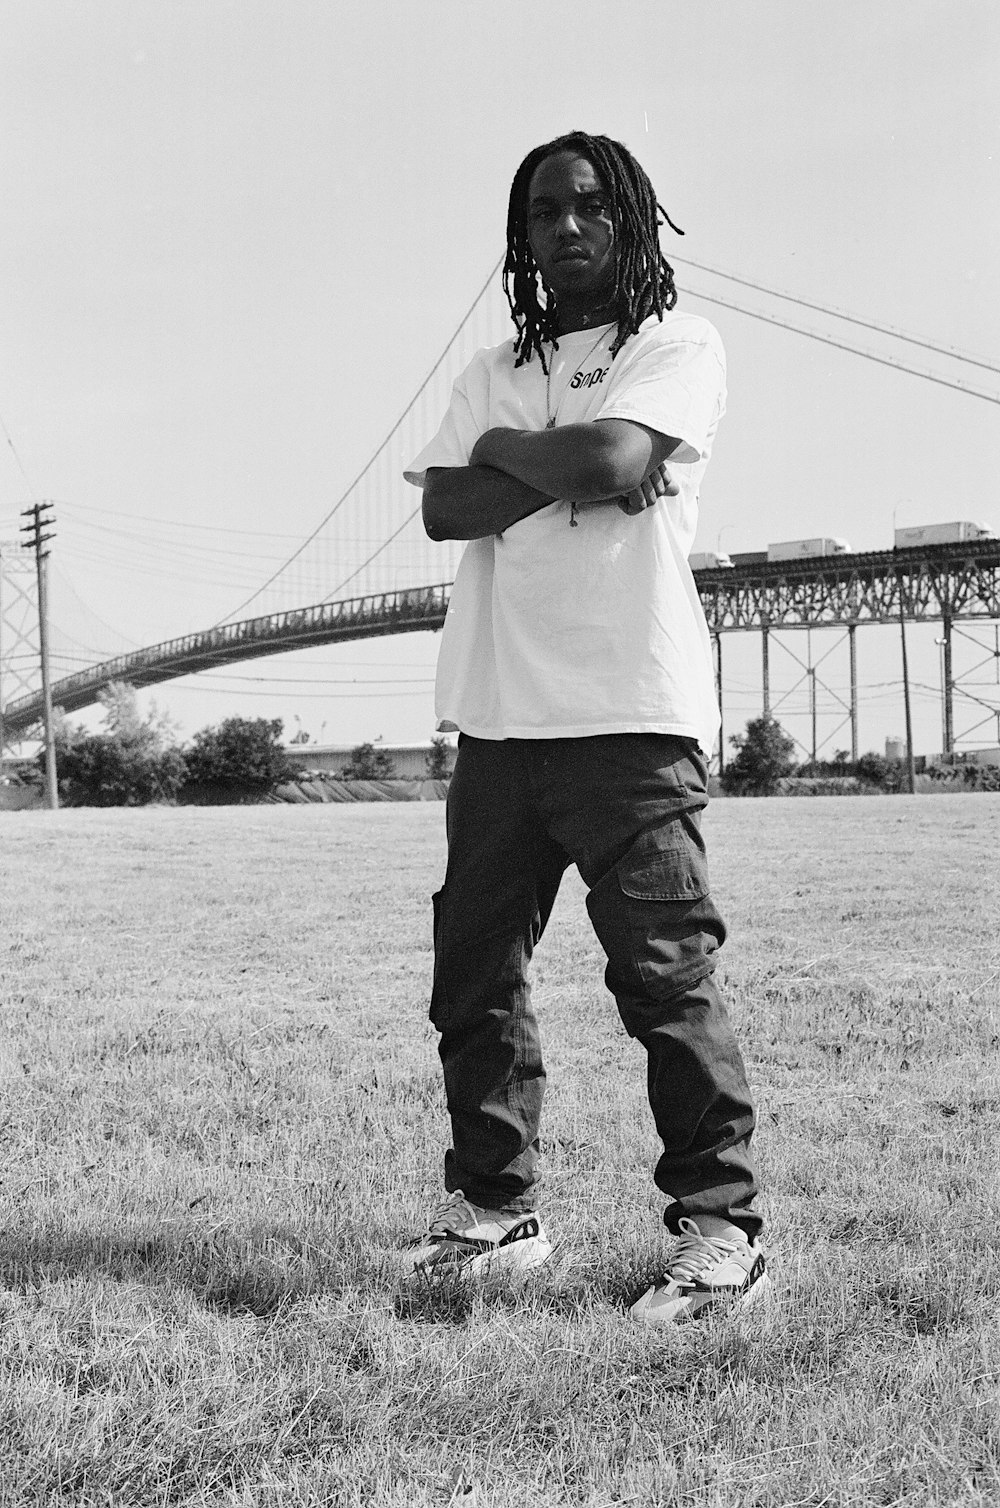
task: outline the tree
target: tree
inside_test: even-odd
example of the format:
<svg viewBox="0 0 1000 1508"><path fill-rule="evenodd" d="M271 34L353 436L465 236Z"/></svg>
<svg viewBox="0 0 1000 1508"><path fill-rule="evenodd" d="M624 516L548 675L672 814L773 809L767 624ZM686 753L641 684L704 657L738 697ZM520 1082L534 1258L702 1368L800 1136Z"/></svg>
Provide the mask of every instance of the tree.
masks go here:
<svg viewBox="0 0 1000 1508"><path fill-rule="evenodd" d="M902 784L901 764L897 761L892 761L874 751L867 751L860 756L855 767L856 776L865 783L883 790L891 792L898 790Z"/></svg>
<svg viewBox="0 0 1000 1508"><path fill-rule="evenodd" d="M215 727L209 726L196 733L185 756L188 782L191 786L216 795L258 796L265 794L281 783L294 778L296 772L280 742L283 724L280 719L246 719L232 716Z"/></svg>
<svg viewBox="0 0 1000 1508"><path fill-rule="evenodd" d="M789 774L794 767L794 742L774 718L763 717L748 721L745 733L732 736L730 740L738 752L725 770L722 781L726 793L736 795L769 795L775 792L781 779Z"/></svg>
<svg viewBox="0 0 1000 1508"><path fill-rule="evenodd" d="M136 806L158 801L172 802L185 779L186 769L183 753L172 741L176 727L167 714L159 712L154 703L145 717L140 713L135 688L124 682L111 682L97 697L104 709L104 732L90 734L80 725L72 725L60 713L55 729L56 765L61 797L66 805Z"/></svg>
<svg viewBox="0 0 1000 1508"><path fill-rule="evenodd" d="M446 780L450 778L451 771L449 759L450 747L446 738L442 735L438 735L431 738L431 748L426 758L425 765L427 778L434 780Z"/></svg>
<svg viewBox="0 0 1000 1508"><path fill-rule="evenodd" d="M383 749L377 749L373 743L365 742L351 749L350 761L341 771L342 778L346 780L381 780L393 778L395 773L393 763L389 754Z"/></svg>

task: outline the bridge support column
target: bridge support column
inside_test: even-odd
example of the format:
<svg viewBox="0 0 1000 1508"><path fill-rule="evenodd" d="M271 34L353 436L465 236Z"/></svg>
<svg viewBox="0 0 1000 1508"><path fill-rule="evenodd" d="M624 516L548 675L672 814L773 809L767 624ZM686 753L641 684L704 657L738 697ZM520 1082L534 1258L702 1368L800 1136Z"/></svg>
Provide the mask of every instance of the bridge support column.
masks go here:
<svg viewBox="0 0 1000 1508"><path fill-rule="evenodd" d="M952 619L950 613L945 613L943 622L943 752L950 755L953 751L954 737L953 693L954 695L952 652Z"/></svg>
<svg viewBox="0 0 1000 1508"><path fill-rule="evenodd" d="M848 627L849 659L850 669L850 715L851 737L851 763L856 764L858 757L858 707L856 641L856 623L851 623Z"/></svg>
<svg viewBox="0 0 1000 1508"><path fill-rule="evenodd" d="M762 671L762 714L765 719L770 719L770 690L769 667L769 623L766 618L762 620L761 637Z"/></svg>
<svg viewBox="0 0 1000 1508"><path fill-rule="evenodd" d="M720 777L725 771L725 742L724 727L721 635L717 633L712 636L714 649L716 693L720 714L718 767Z"/></svg>
<svg viewBox="0 0 1000 1508"><path fill-rule="evenodd" d="M815 776L817 759L817 706L816 669L810 665L808 669L811 724L811 773Z"/></svg>

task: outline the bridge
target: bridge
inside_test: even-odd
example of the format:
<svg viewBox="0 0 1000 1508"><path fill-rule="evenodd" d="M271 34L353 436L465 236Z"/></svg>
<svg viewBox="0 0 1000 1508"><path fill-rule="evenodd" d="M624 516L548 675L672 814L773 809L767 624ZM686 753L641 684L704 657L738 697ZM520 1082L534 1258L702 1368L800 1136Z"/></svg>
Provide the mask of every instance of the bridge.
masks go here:
<svg viewBox="0 0 1000 1508"><path fill-rule="evenodd" d="M424 535L416 492L402 480L403 465L420 449L446 405L453 380L477 348L505 339L510 323L498 295L495 269L410 402L365 466L310 533L269 576L215 624L141 648L100 653L106 627L96 617L84 636L53 631L52 700L69 713L94 703L110 680L145 687L199 672L312 646L441 627L462 544L431 544ZM954 625L1000 623L1000 542L982 541L777 562L758 554L734 556L732 568L715 567L694 573L715 648L717 689L725 705L722 642L727 635L756 633L761 639L762 712L774 712L769 651L788 630L843 630L850 650L850 693L842 703L856 754L858 699L855 633L864 624L941 622L943 739L946 750L955 745L954 702L960 696L1000 726L1000 689L983 697L965 685L952 660ZM0 743L23 739L39 722L43 700L36 678L17 666L35 662L24 577L27 560L0 544ZM815 755L817 673L810 654L809 663L799 662L810 693ZM10 605L12 581L23 610L19 620ZM9 573L21 566L21 586ZM1000 641L995 656L1000 674Z"/></svg>
<svg viewBox="0 0 1000 1508"><path fill-rule="evenodd" d="M770 711L768 634L779 630L843 626L852 637L851 700L856 724L857 681L853 634L858 625L904 621L940 621L944 626L946 654L950 656L952 626L957 619L1000 621L1000 539L860 554L841 554L790 562L736 556L733 566L698 570L695 577L709 628L717 643L722 634L756 629L762 636L764 712ZM214 627L107 660L55 682L52 699L67 712L91 705L111 680L144 687L207 669L322 644L440 628L447 612L451 582L313 605ZM41 691L9 702L2 711L7 737L23 734L41 719ZM954 687L949 674L944 691L950 705Z"/></svg>
<svg viewBox="0 0 1000 1508"><path fill-rule="evenodd" d="M52 701L68 713L93 704L110 681L125 681L138 689L208 669L303 648L358 639L440 628L447 610L451 583L313 605L211 628L107 660L53 683ZM11 701L3 709L3 727L10 738L22 735L43 716L41 691Z"/></svg>

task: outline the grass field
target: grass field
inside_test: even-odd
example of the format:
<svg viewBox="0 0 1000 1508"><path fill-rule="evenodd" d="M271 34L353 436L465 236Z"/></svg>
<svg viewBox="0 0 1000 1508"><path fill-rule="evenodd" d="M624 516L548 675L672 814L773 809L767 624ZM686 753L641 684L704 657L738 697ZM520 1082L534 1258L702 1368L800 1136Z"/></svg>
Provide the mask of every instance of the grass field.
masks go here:
<svg viewBox="0 0 1000 1508"><path fill-rule="evenodd" d="M552 1267L512 1287L421 1292L402 1283L396 1254L438 1192L446 1123L426 1002L430 977L429 898L444 865L443 808L433 804L3 814L0 818L3 1181L0 1193L0 1504L484 1505L902 1505L1000 1503L1000 903L1000 795L717 802L706 819L716 892L732 926L722 975L761 1104L759 1144L776 1300L767 1313L652 1335L628 1323L623 1307L655 1269L661 1235L641 1053L619 1027L575 877L568 877L534 971L551 1075L545 1129L545 1222L559 1245Z"/></svg>

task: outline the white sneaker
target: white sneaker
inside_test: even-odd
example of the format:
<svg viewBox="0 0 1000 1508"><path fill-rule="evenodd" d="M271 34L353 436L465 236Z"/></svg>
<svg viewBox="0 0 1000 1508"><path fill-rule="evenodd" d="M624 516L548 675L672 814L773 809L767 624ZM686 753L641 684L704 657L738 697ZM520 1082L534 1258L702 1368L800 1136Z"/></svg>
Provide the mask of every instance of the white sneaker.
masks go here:
<svg viewBox="0 0 1000 1508"><path fill-rule="evenodd" d="M681 1233L670 1256L663 1278L647 1290L631 1307L630 1314L633 1319L646 1324L668 1325L696 1318L724 1306L745 1307L755 1302L772 1288L760 1246L745 1239L730 1239L731 1226L725 1236L704 1234L694 1220L684 1217L678 1221Z"/></svg>
<svg viewBox="0 0 1000 1508"><path fill-rule="evenodd" d="M426 1233L411 1251L415 1273L422 1277L435 1280L447 1276L476 1276L500 1269L522 1271L543 1265L551 1257L552 1249L537 1214L483 1209L466 1200L461 1190L455 1190L431 1215Z"/></svg>

